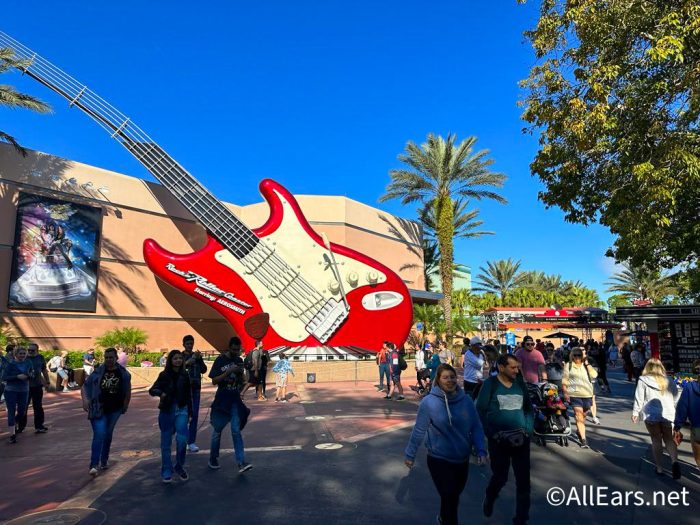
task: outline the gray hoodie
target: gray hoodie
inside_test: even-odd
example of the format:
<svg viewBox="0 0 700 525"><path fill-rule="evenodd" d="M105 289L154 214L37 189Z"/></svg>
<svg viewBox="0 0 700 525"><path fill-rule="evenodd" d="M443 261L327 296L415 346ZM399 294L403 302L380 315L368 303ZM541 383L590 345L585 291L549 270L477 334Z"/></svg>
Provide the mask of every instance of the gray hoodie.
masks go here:
<svg viewBox="0 0 700 525"><path fill-rule="evenodd" d="M633 409L633 416L639 416L641 412L644 421L653 422L673 422L675 417L675 406L680 396L680 394L675 384L672 380L668 380L668 386L666 390L661 391L655 377L649 375L640 377L636 388Z"/></svg>

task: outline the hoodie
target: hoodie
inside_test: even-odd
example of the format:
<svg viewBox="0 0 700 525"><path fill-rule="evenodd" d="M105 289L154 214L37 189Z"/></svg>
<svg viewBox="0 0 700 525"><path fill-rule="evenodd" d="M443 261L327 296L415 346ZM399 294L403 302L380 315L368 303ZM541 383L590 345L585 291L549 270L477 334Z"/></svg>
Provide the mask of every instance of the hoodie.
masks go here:
<svg viewBox="0 0 700 525"><path fill-rule="evenodd" d="M676 407L676 411L674 427L679 430L685 423L688 418L690 421L690 427L695 428L700 427L700 382L696 381L683 387L681 396Z"/></svg>
<svg viewBox="0 0 700 525"><path fill-rule="evenodd" d="M477 413L471 397L467 396L461 388L457 388L455 395L449 396L436 385L420 403L415 424L408 444L405 450L406 459L414 460L418 449L425 437L425 443L428 454L432 457L454 463L462 463L469 461L473 444L476 448L479 456L486 456L487 452L484 433Z"/></svg>
<svg viewBox="0 0 700 525"><path fill-rule="evenodd" d="M668 389L661 391L655 377L647 375L640 377L639 381L636 388L633 409L633 416L639 416L641 412L644 421L653 422L673 422L675 417L675 405L680 395L674 381L668 380Z"/></svg>

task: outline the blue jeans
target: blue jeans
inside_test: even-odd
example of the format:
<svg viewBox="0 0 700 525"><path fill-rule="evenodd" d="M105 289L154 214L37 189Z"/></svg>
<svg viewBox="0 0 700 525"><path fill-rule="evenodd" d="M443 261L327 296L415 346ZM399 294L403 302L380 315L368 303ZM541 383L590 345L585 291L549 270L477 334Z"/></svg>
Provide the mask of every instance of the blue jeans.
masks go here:
<svg viewBox="0 0 700 525"><path fill-rule="evenodd" d="M192 416L191 420L189 424L188 437L187 444L194 444L196 440L197 433L198 419L198 414L200 406L201 392L201 388L191 388L192 402Z"/></svg>
<svg viewBox="0 0 700 525"><path fill-rule="evenodd" d="M386 377L386 384L387 388L391 386L390 378L389 363L380 363L379 366L379 374L380 388L383 389L384 387L384 380Z"/></svg>
<svg viewBox="0 0 700 525"><path fill-rule="evenodd" d="M18 421L26 420L26 416L28 408L29 391L21 392L5 390L4 394L6 403L8 423L8 427L10 427L10 432L14 433L15 426Z"/></svg>
<svg viewBox="0 0 700 525"><path fill-rule="evenodd" d="M240 429L240 422L237 405L238 404L234 403L229 413L218 409L212 408L210 417L213 429L210 450L210 457L216 459L219 457L221 434L226 425L230 423L235 456L237 463L244 463L244 445Z"/></svg>
<svg viewBox="0 0 700 525"><path fill-rule="evenodd" d="M120 410L113 412L104 414L99 418L91 420L93 435L91 450L91 455L90 468L95 468L99 465L105 465L108 463L109 455L114 429L118 420L122 413Z"/></svg>
<svg viewBox="0 0 700 525"><path fill-rule="evenodd" d="M184 467L185 462L188 431L188 407L179 407L175 406L169 411L160 410L158 422L161 433L161 455L162 459L161 474L163 478L171 477L173 473L173 468L171 454L172 437L174 432L176 435L176 461L175 470L178 471Z"/></svg>

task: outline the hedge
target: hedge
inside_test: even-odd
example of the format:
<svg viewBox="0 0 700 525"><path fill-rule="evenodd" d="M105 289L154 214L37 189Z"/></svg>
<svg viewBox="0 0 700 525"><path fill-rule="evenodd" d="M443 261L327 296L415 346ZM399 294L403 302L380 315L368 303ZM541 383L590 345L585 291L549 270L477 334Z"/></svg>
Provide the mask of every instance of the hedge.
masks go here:
<svg viewBox="0 0 700 525"><path fill-rule="evenodd" d="M142 361L149 361L153 363L153 366L158 366L162 352L137 352L128 354L127 366L140 367ZM74 369L82 368L83 364L83 357L86 351L68 351L66 359L66 363L69 368ZM54 356L60 354L60 352L50 351L40 351L41 355L43 355L47 362ZM99 350L95 350L95 359L97 364L103 363L103 352Z"/></svg>

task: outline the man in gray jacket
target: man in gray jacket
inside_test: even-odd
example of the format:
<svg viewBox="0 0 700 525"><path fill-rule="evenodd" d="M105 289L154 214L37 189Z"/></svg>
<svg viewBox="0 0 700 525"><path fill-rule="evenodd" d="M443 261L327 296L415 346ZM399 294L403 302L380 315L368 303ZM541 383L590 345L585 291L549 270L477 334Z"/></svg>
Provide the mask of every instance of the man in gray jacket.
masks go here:
<svg viewBox="0 0 700 525"><path fill-rule="evenodd" d="M127 411L131 397L131 377L129 372L123 367L117 363L117 351L113 348L107 348L104 352L104 364L99 366L95 370L86 380L81 390L83 408L87 413L92 426L93 434L89 472L92 477L98 476L99 470L106 470L109 466L108 462L113 433L119 417Z"/></svg>

